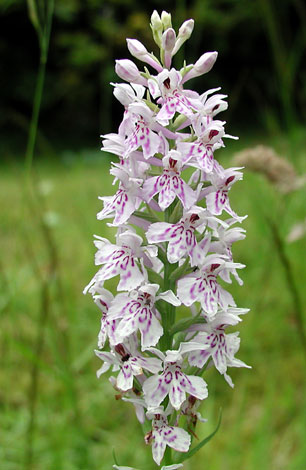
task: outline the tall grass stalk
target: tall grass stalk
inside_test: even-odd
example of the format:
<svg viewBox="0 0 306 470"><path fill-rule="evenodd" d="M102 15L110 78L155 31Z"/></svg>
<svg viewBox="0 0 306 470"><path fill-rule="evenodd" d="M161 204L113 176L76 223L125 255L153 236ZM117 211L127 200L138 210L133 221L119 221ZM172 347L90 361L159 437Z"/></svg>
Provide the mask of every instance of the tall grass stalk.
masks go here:
<svg viewBox="0 0 306 470"><path fill-rule="evenodd" d="M31 171L36 140L39 115L40 113L41 103L45 78L45 74L48 54L54 7L54 0L46 0L42 10L43 21L41 20L38 7L35 0L28 0L28 8L29 16L36 31L38 36L40 51L40 59L33 102L32 114L27 145L25 160L26 176L29 177Z"/></svg>

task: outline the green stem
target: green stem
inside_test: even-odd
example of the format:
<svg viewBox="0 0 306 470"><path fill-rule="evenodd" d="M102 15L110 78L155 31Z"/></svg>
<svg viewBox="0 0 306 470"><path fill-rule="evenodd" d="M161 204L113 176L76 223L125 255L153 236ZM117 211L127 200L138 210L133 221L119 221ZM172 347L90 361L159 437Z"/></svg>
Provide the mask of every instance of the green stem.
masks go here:
<svg viewBox="0 0 306 470"><path fill-rule="evenodd" d="M25 164L26 175L29 179L31 171L36 140L37 134L38 122L40 111L45 77L45 73L48 53L51 29L54 7L54 0L48 0L48 9L46 21L42 37L39 36L40 52L40 59L35 91L33 103L33 107L28 139L26 153Z"/></svg>
<svg viewBox="0 0 306 470"><path fill-rule="evenodd" d="M172 348L172 341L173 335L170 330L175 322L176 310L175 306L165 302L164 312L162 312L162 321L164 333L160 341L161 348L165 351ZM177 268L177 263L170 264L167 259L164 265L164 286L163 284L164 291L170 290L175 291L175 281L170 279L172 272ZM169 222L175 203L174 201L165 211L165 222ZM166 245L166 251L167 249L168 242Z"/></svg>

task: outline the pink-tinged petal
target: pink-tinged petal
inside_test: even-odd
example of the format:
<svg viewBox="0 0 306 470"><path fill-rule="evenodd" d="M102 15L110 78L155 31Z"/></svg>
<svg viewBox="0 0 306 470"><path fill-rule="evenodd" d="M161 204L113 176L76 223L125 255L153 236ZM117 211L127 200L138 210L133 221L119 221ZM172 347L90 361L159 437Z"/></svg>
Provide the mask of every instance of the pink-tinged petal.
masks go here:
<svg viewBox="0 0 306 470"><path fill-rule="evenodd" d="M117 288L120 291L129 291L138 287L145 279L143 274L142 274L135 261L131 256L126 264L122 264L120 274L120 281Z"/></svg>
<svg viewBox="0 0 306 470"><path fill-rule="evenodd" d="M159 340L163 333L163 329L156 317L153 314L145 316L141 313L138 319L138 323L139 329L141 333L141 345L143 350L151 346L155 346Z"/></svg>
<svg viewBox="0 0 306 470"><path fill-rule="evenodd" d="M186 235L185 228L183 224L177 224L173 226L171 231L169 241L167 253L168 260L171 264L177 262L183 258L186 254L187 249L186 244ZM192 243L197 243L194 239Z"/></svg>
<svg viewBox="0 0 306 470"><path fill-rule="evenodd" d="M117 380L116 384L119 389L123 391L126 391L132 389L133 385L133 376L132 372L131 367L128 363L124 363L117 377Z"/></svg>
<svg viewBox="0 0 306 470"><path fill-rule="evenodd" d="M219 372L220 374L224 374L226 372L227 368L227 363L224 349L222 349L221 345L217 344L214 349L212 356L213 361L216 368Z"/></svg>
<svg viewBox="0 0 306 470"><path fill-rule="evenodd" d="M168 290L166 291L161 293L156 297L159 299L165 300L167 302L175 306L177 306L181 305L181 304L180 300L176 297L172 290Z"/></svg>
<svg viewBox="0 0 306 470"><path fill-rule="evenodd" d="M100 220L110 217L114 214L115 216L113 223L116 226L124 224L138 207L139 207L141 200L135 196L137 195L132 193L132 191L128 191L124 189L120 189L116 192L115 196L109 199L107 198L99 198L104 200L104 209L97 214L97 219Z"/></svg>
<svg viewBox="0 0 306 470"><path fill-rule="evenodd" d="M236 304L231 294L220 286L219 287L219 302L221 307L226 311L229 306L233 307L236 307Z"/></svg>
<svg viewBox="0 0 306 470"><path fill-rule="evenodd" d="M202 265L207 254L210 248L211 232L207 233L203 239L199 244L195 246L193 250L189 250L189 254L191 261L191 266L198 266Z"/></svg>
<svg viewBox="0 0 306 470"><path fill-rule="evenodd" d="M196 300L197 302L198 297L197 293L192 289L195 284L196 279L194 278L196 277L186 277L184 278L183 278L178 281L177 292L178 297L184 305L189 306L191 306Z"/></svg>
<svg viewBox="0 0 306 470"><path fill-rule="evenodd" d="M163 211L168 207L169 207L174 200L176 196L176 192L172 187L172 179L168 174L164 174L159 177L157 184L157 189L156 194L157 192L159 193L158 202L159 205ZM180 177L176 179L180 180Z"/></svg>
<svg viewBox="0 0 306 470"><path fill-rule="evenodd" d="M138 356L137 359L138 364L143 368L147 370L153 374L157 374L162 368L162 364L160 360L156 358L148 358L140 356Z"/></svg>
<svg viewBox="0 0 306 470"><path fill-rule="evenodd" d="M197 367L201 369L206 363L211 356L211 351L209 350L204 350L204 349L200 351L196 351L189 355L189 356L188 360L190 365L193 366Z"/></svg>
<svg viewBox="0 0 306 470"><path fill-rule="evenodd" d="M146 231L146 236L149 243L158 243L162 242L167 241L170 239L173 228L173 225L168 223L162 222L159 222L151 224L147 232Z"/></svg>
<svg viewBox="0 0 306 470"><path fill-rule="evenodd" d="M194 155L197 160L198 163L200 168L206 173L210 173L213 171L214 167L214 159L212 146L206 146L202 143L200 143L195 147L194 151Z"/></svg>
<svg viewBox="0 0 306 470"><path fill-rule="evenodd" d="M114 299L109 308L108 313L108 317L112 319L122 318L125 314L125 307L130 304L131 300L131 298L126 294L118 294Z"/></svg>
<svg viewBox="0 0 306 470"><path fill-rule="evenodd" d="M160 91L159 87L156 81L152 79L148 79L148 87L151 94L154 99L158 98L160 95L161 94Z"/></svg>
<svg viewBox="0 0 306 470"><path fill-rule="evenodd" d="M157 194L158 190L158 181L160 177L161 176L155 176L146 180L144 184L143 183L142 194L143 198L148 202L152 199L155 194Z"/></svg>
<svg viewBox="0 0 306 470"><path fill-rule="evenodd" d="M143 152L145 159L147 159L153 156L157 153L159 152L159 148L161 144L161 137L151 130L147 128L146 129L146 130L139 138L141 146L142 146Z"/></svg>
<svg viewBox="0 0 306 470"><path fill-rule="evenodd" d="M186 399L185 387L186 385L186 377L184 374L176 372L176 379L172 380L170 385L169 392L169 398L170 402L174 409L179 410L182 404Z"/></svg>
<svg viewBox="0 0 306 470"><path fill-rule="evenodd" d="M212 192L206 196L206 201L207 207L210 212L215 215L220 215L225 207L227 203L228 199L228 191L226 190L217 190L219 191Z"/></svg>
<svg viewBox="0 0 306 470"><path fill-rule="evenodd" d="M166 383L163 377L163 375L159 376L160 375L154 375L146 380L143 385L143 390L146 403L150 407L154 407L159 406L166 396L168 392L168 388L170 382Z"/></svg>
<svg viewBox="0 0 306 470"><path fill-rule="evenodd" d="M95 264L98 265L106 263L114 256L118 249L119 248L115 245L108 243L101 247L98 247L98 250L95 255Z"/></svg>
<svg viewBox="0 0 306 470"><path fill-rule="evenodd" d="M186 210L188 209L195 204L197 199L197 195L195 191L183 180L180 178L173 177L175 178L172 178L172 186L178 197L181 201L183 205Z"/></svg>
<svg viewBox="0 0 306 470"><path fill-rule="evenodd" d="M118 335L118 337L125 338L129 336L133 333L137 331L138 327L138 323L136 319L135 321L134 315L127 315L123 318L122 318L116 329L116 335Z"/></svg>
<svg viewBox="0 0 306 470"><path fill-rule="evenodd" d="M224 373L223 375L226 381L230 386L232 388L234 388L234 384L231 378L228 374Z"/></svg>
<svg viewBox="0 0 306 470"><path fill-rule="evenodd" d="M153 430L153 435L154 439L152 443L152 454L153 458L157 465L160 465L160 463L163 457L166 448L166 444L164 438L159 430L155 430L154 432Z"/></svg>
<svg viewBox="0 0 306 470"><path fill-rule="evenodd" d="M102 374L108 371L111 366L111 364L106 362L101 366L101 368L97 370L96 375L98 379L99 379Z"/></svg>
<svg viewBox="0 0 306 470"><path fill-rule="evenodd" d="M191 440L190 436L185 430L178 427L172 427L172 426L164 429L163 436L168 446L172 447L175 450L181 452L187 452L190 446Z"/></svg>
<svg viewBox="0 0 306 470"><path fill-rule="evenodd" d="M200 377L187 375L187 384L185 388L187 393L194 396L199 399L202 400L206 398L207 398L208 394L207 385L203 379Z"/></svg>

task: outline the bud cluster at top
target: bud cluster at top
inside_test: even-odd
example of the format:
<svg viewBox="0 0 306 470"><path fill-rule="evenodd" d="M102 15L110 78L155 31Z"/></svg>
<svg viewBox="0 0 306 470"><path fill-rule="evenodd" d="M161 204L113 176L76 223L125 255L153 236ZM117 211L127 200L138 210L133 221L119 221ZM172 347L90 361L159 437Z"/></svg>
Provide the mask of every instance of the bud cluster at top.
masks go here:
<svg viewBox="0 0 306 470"><path fill-rule="evenodd" d="M228 372L228 367L249 367L235 356L241 343L237 333L227 333L226 329L239 323L247 309L237 307L232 295L223 285L236 281L242 283L237 271L245 266L233 261L232 244L245 237L245 230L235 225L245 218L237 215L230 205L229 192L234 183L242 179L241 168L223 168L215 156L224 144L224 138L233 137L225 133L225 122L218 119L219 113L227 109L226 96L216 88L200 94L184 87L187 81L210 71L218 57L216 52L205 52L193 65L182 64L180 71L172 67L172 58L192 33L194 21L190 19L183 23L177 34L172 27L170 13L162 12L161 17L155 10L150 18L154 41L160 49L160 60L136 39L127 39L127 46L132 56L146 64L142 72L131 59L116 60L116 73L126 83L112 83L115 97L124 107L123 118L117 133L103 135L103 150L117 157L110 170L117 188L114 195L100 197L104 205L97 215L99 220L109 219L108 224L117 228L116 239L112 242L100 236L95 237L96 254L95 262L100 268L84 291L90 292L101 313L101 323L96 354L103 362L97 377L109 370L113 373L110 380L119 397L134 405L137 417L145 429L145 442L152 445L153 460L160 466L166 447L188 453L197 420L204 421L197 409L201 401L208 397L208 387L202 376L206 368L215 367L229 385L234 386ZM117 293L110 292L108 280L117 279ZM179 463L167 468L180 468Z"/></svg>

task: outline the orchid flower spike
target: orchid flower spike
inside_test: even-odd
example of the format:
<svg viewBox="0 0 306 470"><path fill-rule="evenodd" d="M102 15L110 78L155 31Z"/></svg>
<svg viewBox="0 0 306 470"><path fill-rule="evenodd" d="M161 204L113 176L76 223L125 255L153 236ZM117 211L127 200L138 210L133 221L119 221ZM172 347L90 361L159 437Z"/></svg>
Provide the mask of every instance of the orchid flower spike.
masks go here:
<svg viewBox="0 0 306 470"><path fill-rule="evenodd" d="M164 11L160 13L154 10L150 24L154 40L160 50L160 57L151 52L137 39L127 39L127 46L131 56L151 67L143 70L129 58L116 60L116 75L126 83L112 83L114 96L123 106L122 121L116 131L102 136L102 150L114 156L110 171L114 187L113 194L105 194L99 197L103 204L97 215L103 230L106 225L115 230L114 238L96 235L94 241L96 247L95 264L100 268L83 292L91 294L100 316L100 326L95 354L101 362L96 377L111 373L109 380L117 398L133 405L137 418L146 430L143 441L152 448L152 458L162 470L176 470L182 468L177 452L185 453L181 461L193 455L199 446L190 447L197 423L206 423L198 410L205 399L209 407L210 375L204 377L206 368L214 368L232 388L233 382L227 371L232 367L250 367L237 357L240 341L238 332L227 332L227 328L238 325L249 309L238 307L229 289L233 279L242 287L243 281L238 274L245 266L233 259L232 245L246 237L245 230L238 225L245 219L230 200L231 188L243 178L242 168L223 168L218 159L226 137L233 137L225 132L226 122L215 117L227 108L226 95L220 93L220 88L209 89L200 94L184 87L187 81L210 72L217 58L217 52L206 52L193 64L182 63L179 70L173 67L172 58L191 35L195 22L188 18L177 31L173 28L170 14ZM114 470L137 470L130 466L120 466L115 461Z"/></svg>

